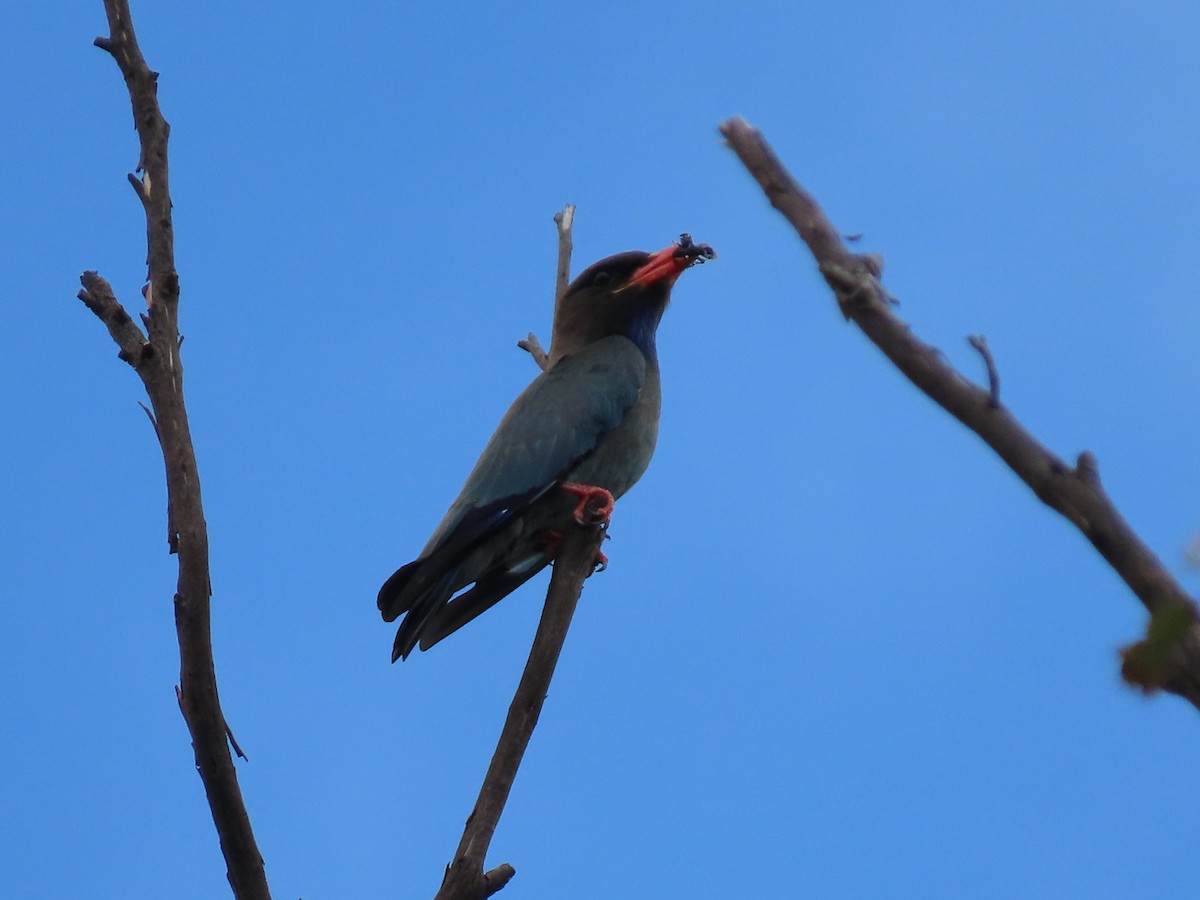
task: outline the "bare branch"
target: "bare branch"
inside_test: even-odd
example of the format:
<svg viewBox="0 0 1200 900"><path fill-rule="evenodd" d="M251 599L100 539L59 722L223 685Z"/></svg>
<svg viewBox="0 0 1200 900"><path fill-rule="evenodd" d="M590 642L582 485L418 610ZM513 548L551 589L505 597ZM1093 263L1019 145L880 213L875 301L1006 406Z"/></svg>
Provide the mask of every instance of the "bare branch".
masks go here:
<svg viewBox="0 0 1200 900"><path fill-rule="evenodd" d="M542 347L535 333L529 332L527 338L517 342L518 347L527 351L542 371L549 369L549 356Z"/></svg>
<svg viewBox="0 0 1200 900"><path fill-rule="evenodd" d="M93 272L84 272L79 297L103 321L120 349L120 357L133 366L143 381L152 407L151 417L164 455L168 493L168 549L178 555L178 580L174 603L181 667L177 698L192 738L195 757L226 861L228 878L236 898L270 898L263 865L244 804L229 747L230 734L219 703L211 642L208 542L197 467L182 389L183 374L177 318L179 283L174 264L172 215L167 160L169 129L157 101L157 73L150 70L138 46L127 0L104 0L111 34L96 39L94 44L112 55L126 81L140 144L138 176L128 176L143 205L146 221L148 276L144 292L148 312L140 316L148 332L144 336L102 277Z"/></svg>
<svg viewBox="0 0 1200 900"><path fill-rule="evenodd" d="M509 710L503 730L480 792L452 864L448 868L436 900L481 900L500 890L516 871L505 863L485 874L483 868L489 845L511 789L517 771L537 722L585 580L592 571L605 532L602 528L576 525L573 520L564 533L555 564L542 615L528 660Z"/></svg>
<svg viewBox="0 0 1200 900"><path fill-rule="evenodd" d="M604 560L599 550L606 528L580 527L572 521L564 535L554 562L554 572L531 651L485 779L452 863L448 867L436 900L481 900L501 890L515 874L514 868L506 862L484 873L483 868L487 851L538 718L585 579L594 571L596 560ZM555 304L555 322L558 314L558 305L568 286L572 247L571 232L575 207L569 203L554 218L559 236ZM543 371L549 368L549 357L532 331L518 346L527 351Z"/></svg>
<svg viewBox="0 0 1200 900"><path fill-rule="evenodd" d="M572 232L575 205L567 203L554 217L558 234L558 248L554 312L554 321L557 322L559 305L569 285L571 257L573 249ZM517 346L529 352L541 370L548 370L550 363L550 355L544 350L535 334L531 331L526 338L517 342Z"/></svg>
<svg viewBox="0 0 1200 900"><path fill-rule="evenodd" d="M127 0L104 0L109 26L109 38L97 38L94 43L112 55L124 77L131 101L135 128L139 136L140 150L137 171L142 173L142 179L129 175L146 212L150 298L166 307L168 314L157 319L159 328L174 327L179 290L178 279L174 266L172 220L167 161L168 125L161 113L157 98L157 73L149 68L138 46Z"/></svg>
<svg viewBox="0 0 1200 900"><path fill-rule="evenodd" d="M119 347L118 357L135 368L145 359L152 355L151 345L115 296L109 283L95 271L85 271L80 278L83 287L76 296L107 326L110 334Z"/></svg>
<svg viewBox="0 0 1200 900"><path fill-rule="evenodd" d="M570 281L570 268L573 249L573 241L572 234L574 213L576 208L573 204L567 203L563 209L554 216L558 234L558 251L556 275L555 304L555 312L557 316L557 305L565 294Z"/></svg>
<svg viewBox="0 0 1200 900"><path fill-rule="evenodd" d="M1166 665L1160 667L1155 683L1137 682L1143 688L1159 687L1182 696L1200 709L1200 618L1195 602L1126 523L1101 486L1092 454L1081 455L1078 466L1072 468L1038 442L1007 410L991 402L996 390L984 391L957 372L937 349L921 341L893 311L889 296L881 284L882 259L851 252L814 198L795 181L757 130L738 117L719 125L722 135L764 191L771 204L786 217L812 252L843 313L919 388L970 429L977 433L1040 498L1076 526L1132 589L1152 615L1152 622L1165 610L1181 609L1191 626L1168 632L1176 636Z"/></svg>

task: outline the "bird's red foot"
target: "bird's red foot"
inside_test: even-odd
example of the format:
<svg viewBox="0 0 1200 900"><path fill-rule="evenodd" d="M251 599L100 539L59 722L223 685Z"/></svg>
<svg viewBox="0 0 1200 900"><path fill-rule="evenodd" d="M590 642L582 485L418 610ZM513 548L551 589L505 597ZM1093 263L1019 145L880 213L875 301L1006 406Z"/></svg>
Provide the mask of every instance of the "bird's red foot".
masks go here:
<svg viewBox="0 0 1200 900"><path fill-rule="evenodd" d="M572 513L575 521L581 525L608 525L614 508L614 498L608 490L594 486L575 483L563 483L560 488L568 493L580 497L579 502Z"/></svg>
<svg viewBox="0 0 1200 900"><path fill-rule="evenodd" d="M562 533L555 530L547 529L538 533L538 537L544 542L546 555L552 560L556 560L562 540ZM592 574L603 571L608 567L608 557L598 548L593 564Z"/></svg>

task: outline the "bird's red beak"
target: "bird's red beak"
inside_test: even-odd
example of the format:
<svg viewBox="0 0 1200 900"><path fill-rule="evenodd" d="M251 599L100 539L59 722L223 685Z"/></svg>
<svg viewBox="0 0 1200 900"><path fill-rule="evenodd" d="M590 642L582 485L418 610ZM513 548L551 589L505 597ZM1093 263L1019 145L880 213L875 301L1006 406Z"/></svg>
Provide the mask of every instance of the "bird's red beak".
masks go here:
<svg viewBox="0 0 1200 900"><path fill-rule="evenodd" d="M683 270L695 264L716 258L717 254L709 244L696 244L689 233L682 233L678 242L651 255L649 259L634 272L627 283L615 292L619 293L631 287L645 288L654 285L664 285L667 289L671 288Z"/></svg>
<svg viewBox="0 0 1200 900"><path fill-rule="evenodd" d="M625 285L619 290L623 291L633 287L644 288L656 283L663 283L668 287L672 286L682 272L696 260L681 256L676 256L677 245L674 244L651 255L648 261L636 270Z"/></svg>

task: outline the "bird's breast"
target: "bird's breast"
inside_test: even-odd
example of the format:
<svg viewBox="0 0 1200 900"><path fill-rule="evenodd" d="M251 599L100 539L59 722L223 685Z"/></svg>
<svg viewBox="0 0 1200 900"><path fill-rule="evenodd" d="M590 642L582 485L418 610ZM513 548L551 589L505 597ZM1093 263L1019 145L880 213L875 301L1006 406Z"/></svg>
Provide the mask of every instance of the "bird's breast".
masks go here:
<svg viewBox="0 0 1200 900"><path fill-rule="evenodd" d="M661 407L661 383L657 364L651 363L647 368L645 381L634 405L620 423L604 437L591 454L573 469L566 480L602 487L618 498L637 482L647 469L656 445Z"/></svg>

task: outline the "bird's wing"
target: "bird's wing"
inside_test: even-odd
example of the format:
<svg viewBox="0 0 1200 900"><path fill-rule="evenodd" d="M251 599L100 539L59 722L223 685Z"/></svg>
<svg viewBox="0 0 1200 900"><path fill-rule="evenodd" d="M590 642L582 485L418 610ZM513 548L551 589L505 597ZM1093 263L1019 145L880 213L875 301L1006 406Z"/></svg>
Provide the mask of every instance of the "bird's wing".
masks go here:
<svg viewBox="0 0 1200 900"><path fill-rule="evenodd" d="M601 440L619 424L634 405L646 378L646 362L643 353L625 336L609 336L564 359L534 380L515 400L485 448L459 494L421 553L422 557L453 544L466 547L538 498L597 447Z"/></svg>

